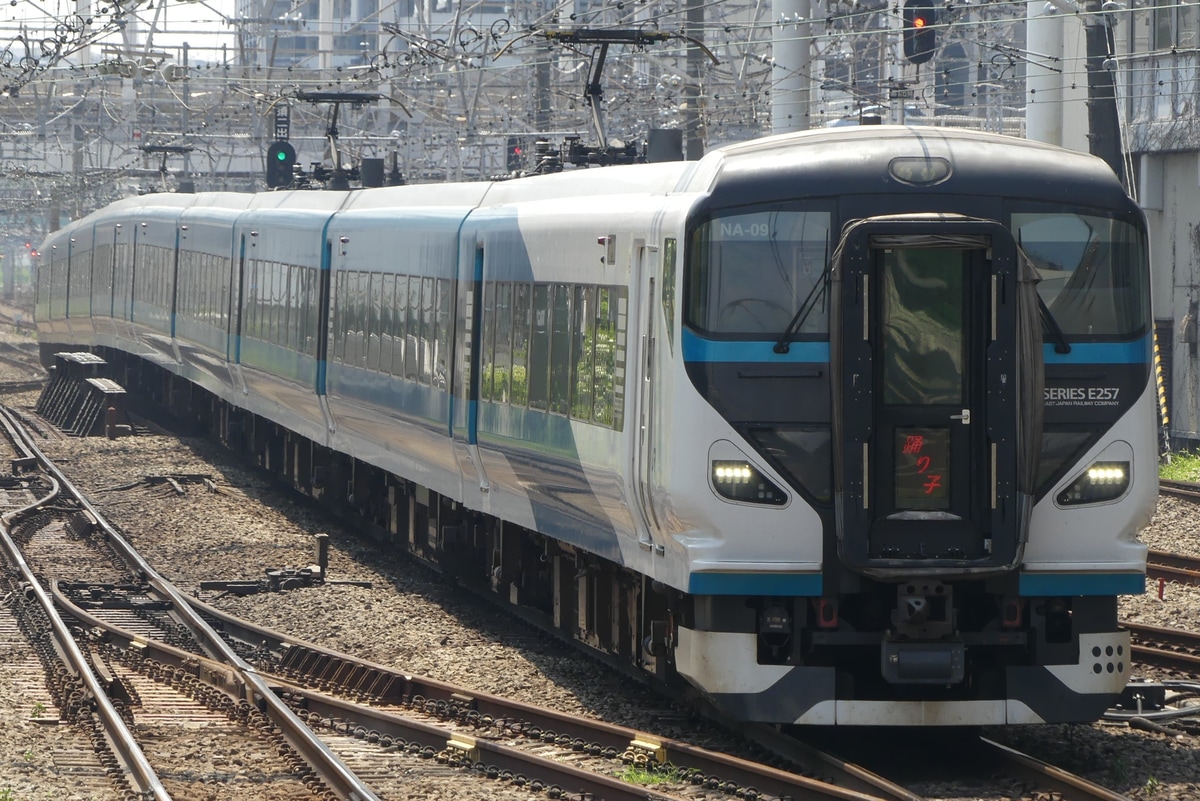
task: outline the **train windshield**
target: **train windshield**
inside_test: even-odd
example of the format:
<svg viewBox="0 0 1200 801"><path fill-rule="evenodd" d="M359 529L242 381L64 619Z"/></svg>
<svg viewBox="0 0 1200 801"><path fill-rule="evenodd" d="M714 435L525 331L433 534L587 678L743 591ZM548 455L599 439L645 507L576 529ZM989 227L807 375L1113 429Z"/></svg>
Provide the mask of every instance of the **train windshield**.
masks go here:
<svg viewBox="0 0 1200 801"><path fill-rule="evenodd" d="M1146 242L1143 230L1125 221L1093 214L1056 211L1012 213L1012 230L1019 245L1035 266L1040 278L1037 291L1067 340L1076 341L1097 338L1132 338L1146 333L1150 317Z"/></svg>
<svg viewBox="0 0 1200 801"><path fill-rule="evenodd" d="M700 224L692 234L690 267L687 278L685 324L716 338L762 339L778 337L812 293L820 291L830 251L830 214L825 211L777 205L721 211ZM828 293L810 299L816 303L796 332L827 336Z"/></svg>

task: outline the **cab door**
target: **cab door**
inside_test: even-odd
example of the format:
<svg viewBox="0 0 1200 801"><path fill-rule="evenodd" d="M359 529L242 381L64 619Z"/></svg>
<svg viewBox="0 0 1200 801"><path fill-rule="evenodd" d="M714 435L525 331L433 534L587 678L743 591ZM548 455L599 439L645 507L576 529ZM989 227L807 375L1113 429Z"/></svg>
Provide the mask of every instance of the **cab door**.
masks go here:
<svg viewBox="0 0 1200 801"><path fill-rule="evenodd" d="M1040 364L1020 366L1018 356L1023 344L1035 341L1040 355L1040 333L1035 317L1020 314L1020 306L1037 300L1022 290L1015 243L1000 224L959 218L881 218L852 225L835 255L835 390L842 440L837 476L840 507L839 540L845 561L865 572L882 574L924 568L933 573L1002 569L1015 564L1024 541L1031 481L1017 455L1040 424L1028 407L1042 400L1021 383L1040 385Z"/></svg>

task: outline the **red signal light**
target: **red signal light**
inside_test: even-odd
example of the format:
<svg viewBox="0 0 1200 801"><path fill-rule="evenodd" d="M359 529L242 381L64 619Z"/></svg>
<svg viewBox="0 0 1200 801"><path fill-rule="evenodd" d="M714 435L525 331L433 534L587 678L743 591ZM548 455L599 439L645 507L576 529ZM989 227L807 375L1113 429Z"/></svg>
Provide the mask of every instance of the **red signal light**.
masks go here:
<svg viewBox="0 0 1200 801"><path fill-rule="evenodd" d="M937 39L938 12L933 0L906 0L903 12L903 49L906 60L914 64L920 64L932 59L938 46Z"/></svg>

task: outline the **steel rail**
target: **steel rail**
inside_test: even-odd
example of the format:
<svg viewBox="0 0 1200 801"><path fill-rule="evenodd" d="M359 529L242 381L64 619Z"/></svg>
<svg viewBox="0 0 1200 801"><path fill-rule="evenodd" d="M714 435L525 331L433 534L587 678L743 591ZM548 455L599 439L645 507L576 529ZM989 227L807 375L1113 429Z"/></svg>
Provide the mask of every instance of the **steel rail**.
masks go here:
<svg viewBox="0 0 1200 801"><path fill-rule="evenodd" d="M523 775L570 792L578 791L608 801L659 799L663 801L682 801L673 796L581 769L496 742L482 739L389 711L335 698L326 693L305 688L286 678L272 678L273 690L298 700L307 714L309 726L324 725L343 733L357 730L381 737L385 736L456 755L464 765ZM127 650L135 647L153 659L197 676L201 681L233 698L238 695L230 689L231 671L219 661L197 655L165 643L148 640L77 605L56 587L55 600L66 612L89 628L101 629L115 646ZM784 774L789 780L787 791L781 795L762 782L743 786L756 792L745 797L854 801L878 801L877 797L855 792L841 787L767 768L768 773ZM648 749L652 743L642 743Z"/></svg>
<svg viewBox="0 0 1200 801"><path fill-rule="evenodd" d="M990 751L990 755L1002 764L1004 770L1012 774L1016 774L1034 783L1039 793L1035 793L1033 797L1052 797L1068 801L1132 801L1129 797L986 738L980 737L980 742Z"/></svg>
<svg viewBox="0 0 1200 801"><path fill-rule="evenodd" d="M186 596L160 575L103 516L36 445L21 426L16 425L7 413L3 416L8 427L22 439L25 449L61 487L75 499L103 531L110 545L158 591L172 602L175 610L206 653L235 670L248 693L247 702L262 701L268 718L277 726L288 743L310 766L332 791L345 801L380 801L375 793L320 740L271 689L266 679L240 657L201 616L190 607Z"/></svg>
<svg viewBox="0 0 1200 801"><path fill-rule="evenodd" d="M436 704L464 706L474 714L515 722L526 732L550 732L622 752L630 747L649 752L655 760L717 776L781 797L802 798L815 791L824 792L821 781L619 725L588 719L469 689L372 663L247 622L196 599L189 600L197 609L214 618L226 635L253 645L263 645L280 656L282 670L335 680L353 690L389 703L401 703L406 699L425 699ZM859 766L845 762L777 733L773 741L764 744L816 774L827 774L839 786L859 796L884 797L901 801L921 801L921 797Z"/></svg>
<svg viewBox="0 0 1200 801"><path fill-rule="evenodd" d="M1200 634L1186 630L1162 627L1119 620L1119 625L1127 630L1133 635L1134 641L1131 645L1131 654L1139 658L1140 662L1168 669L1181 670L1200 675ZM1181 651L1149 645L1155 641L1185 649Z"/></svg>
<svg viewBox="0 0 1200 801"><path fill-rule="evenodd" d="M14 380L12 381L0 381L0 393L6 394L13 393L31 391L41 389L45 384L45 380Z"/></svg>
<svg viewBox="0 0 1200 801"><path fill-rule="evenodd" d="M1179 583L1193 585L1200 584L1200 557L1191 556L1160 551L1152 549L1148 552L1147 563L1147 576L1154 579L1163 579Z"/></svg>
<svg viewBox="0 0 1200 801"><path fill-rule="evenodd" d="M54 603L21 553L11 534L11 527L15 521L58 498L61 493L61 484L51 476L51 493L29 505L0 516L0 540L9 559L17 568L48 619L57 646L73 673L78 676L91 695L108 744L119 764L130 787L140 794L161 801L170 801L170 796L136 739L112 703L88 660L55 607ZM0 421L16 447L30 455L26 444L18 435L20 427L15 425L7 410L0 406Z"/></svg>
<svg viewBox="0 0 1200 801"><path fill-rule="evenodd" d="M351 732L360 727L372 733L397 739L454 755L462 765L481 769L493 776L505 771L541 782L548 788L556 785L565 793L577 793L580 798L594 798L606 801L684 801L681 798L535 755L529 752L381 710L356 704L286 683L281 689L298 700L309 715L310 725L325 725ZM804 796L813 799L847 799L864 797L827 794Z"/></svg>
<svg viewBox="0 0 1200 801"><path fill-rule="evenodd" d="M1164 479L1160 479L1159 484L1160 494L1189 499L1195 501L1200 500L1200 484L1190 482Z"/></svg>
<svg viewBox="0 0 1200 801"><path fill-rule="evenodd" d="M645 788L550 760L500 744L483 741L421 721L333 698L323 693L308 690L285 680L276 680L273 688L301 701L311 727L325 725L334 732L367 729L376 735L454 754L468 766L482 763L495 771L508 771L542 781L546 786L556 785L564 791L581 792L582 797L604 798L608 801L684 801L673 796L658 792L648 793ZM169 644L147 640L76 605L59 590L54 599L75 618L88 626L103 630L112 643L123 649L137 648L153 659L196 675L202 681L236 700L238 694L230 691L228 669L218 661L197 656Z"/></svg>

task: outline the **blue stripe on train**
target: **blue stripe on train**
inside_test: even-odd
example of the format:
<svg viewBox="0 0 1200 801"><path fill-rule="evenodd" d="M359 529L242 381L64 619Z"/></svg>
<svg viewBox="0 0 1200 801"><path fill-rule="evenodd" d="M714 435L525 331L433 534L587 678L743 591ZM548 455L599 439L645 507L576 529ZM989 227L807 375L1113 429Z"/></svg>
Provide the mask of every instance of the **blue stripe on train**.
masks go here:
<svg viewBox="0 0 1200 801"><path fill-rule="evenodd" d="M1070 596L1105 596L1142 594L1145 590L1145 576L1141 573L1086 573L1024 572L1019 575L1019 595L1029 597Z"/></svg>
<svg viewBox="0 0 1200 801"><path fill-rule="evenodd" d="M692 572L689 578L688 593L699 595L817 596L822 594L822 575L817 573L717 572Z"/></svg>
<svg viewBox="0 0 1200 801"><path fill-rule="evenodd" d="M712 340L701 337L685 328L682 338L684 360L688 362L722 362L755 363L780 362L829 363L830 351L829 342L791 342L787 354L774 353L774 341L724 340ZM1151 360L1151 338L1147 336L1130 342L1108 343L1073 343L1069 354L1056 353L1054 344L1045 344L1043 353L1045 364L1145 364Z"/></svg>
<svg viewBox="0 0 1200 801"><path fill-rule="evenodd" d="M683 357L686 362L732 362L743 363L770 362L829 363L829 342L789 342L789 352L785 354L774 353L775 341L713 340L703 338L685 328L682 337Z"/></svg>
<svg viewBox="0 0 1200 801"><path fill-rule="evenodd" d="M1056 353L1054 344L1044 344L1043 357L1046 364L1141 364L1150 363L1152 356L1152 338L1148 335L1140 339L1128 342L1112 343L1071 343L1071 353L1065 354Z"/></svg>

